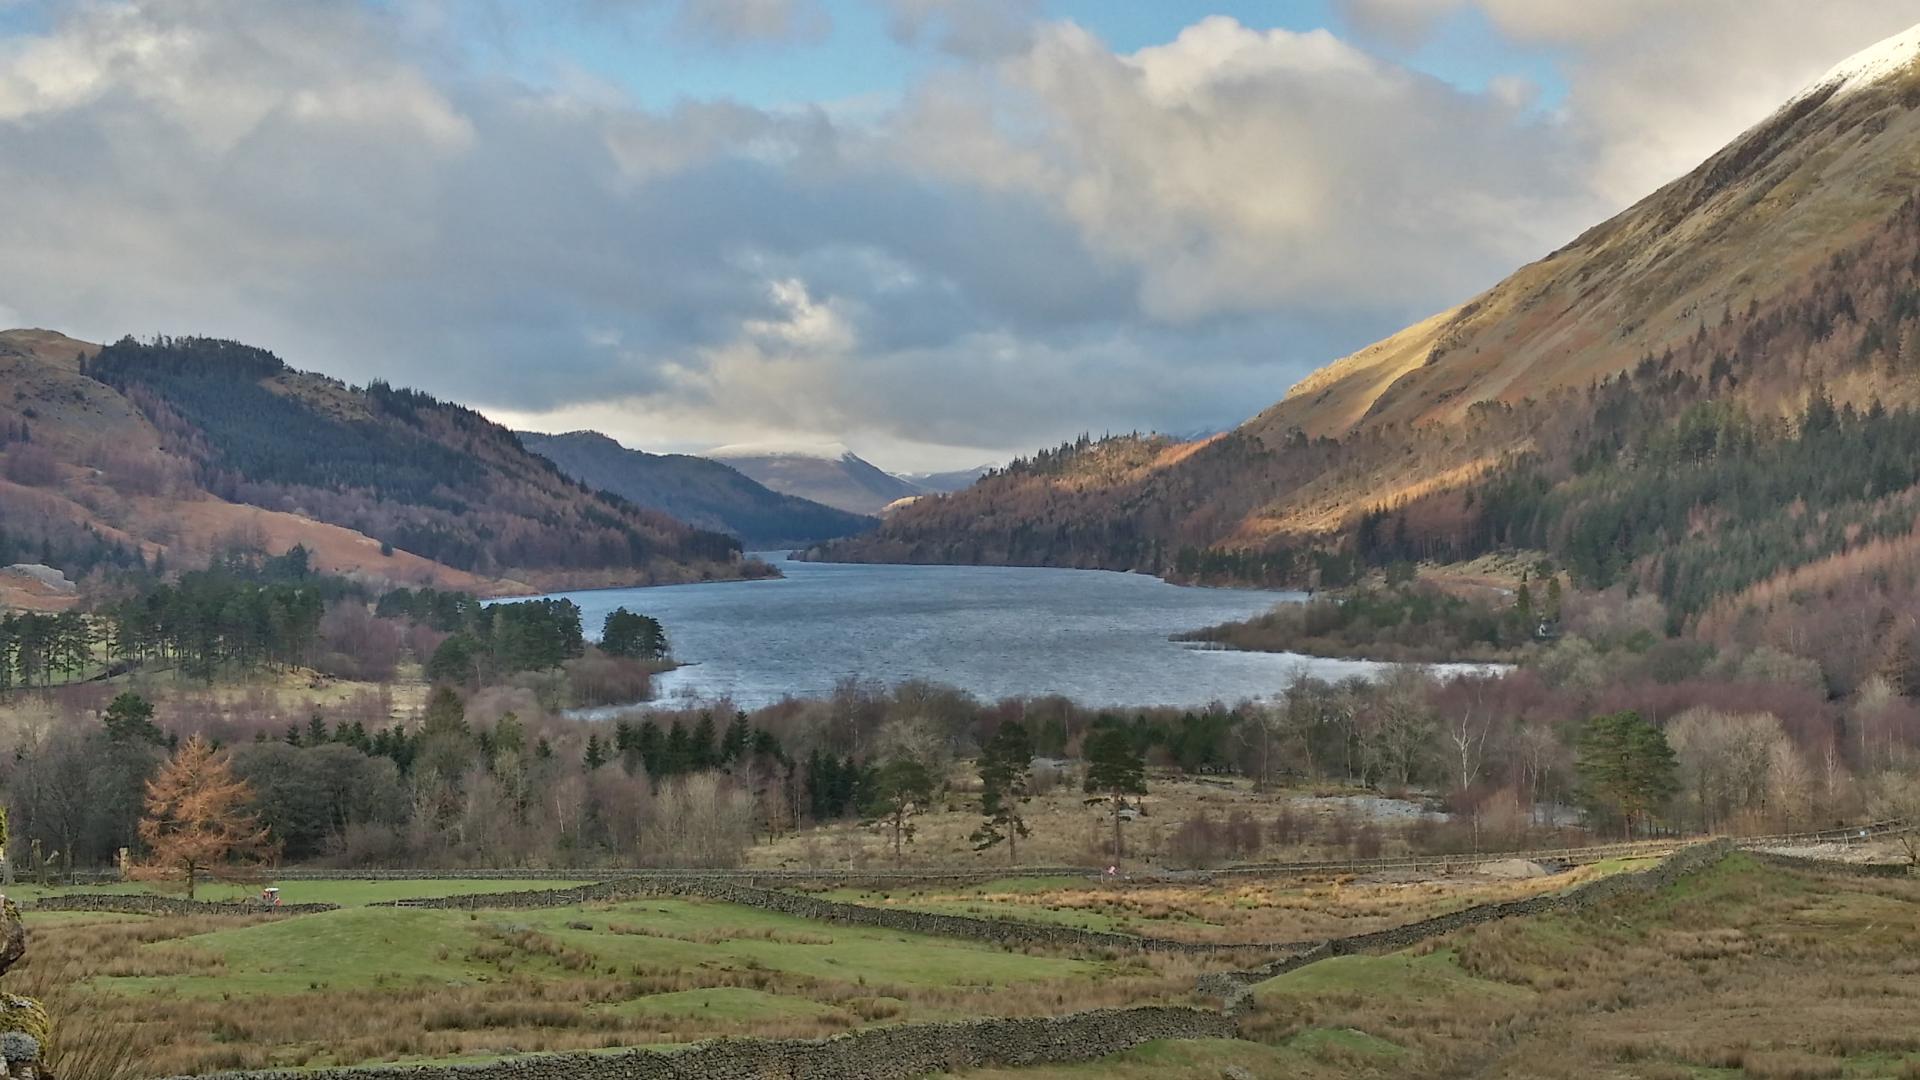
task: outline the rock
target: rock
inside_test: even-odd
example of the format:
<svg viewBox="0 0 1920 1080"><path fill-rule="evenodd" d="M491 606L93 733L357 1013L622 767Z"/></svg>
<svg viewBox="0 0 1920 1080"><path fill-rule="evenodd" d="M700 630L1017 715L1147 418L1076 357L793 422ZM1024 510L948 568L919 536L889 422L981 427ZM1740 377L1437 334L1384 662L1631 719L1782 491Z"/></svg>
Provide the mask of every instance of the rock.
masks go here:
<svg viewBox="0 0 1920 1080"><path fill-rule="evenodd" d="M582 921L571 921L566 924L567 928L580 931L590 931L594 929L593 924Z"/></svg>
<svg viewBox="0 0 1920 1080"><path fill-rule="evenodd" d="M50 593L57 595L73 595L77 593L77 586L67 578L63 571L43 564L15 564L4 568L4 572L14 576L33 580Z"/></svg>
<svg viewBox="0 0 1920 1080"><path fill-rule="evenodd" d="M10 899L0 896L0 974L5 973L24 956L26 949L26 931L17 905Z"/></svg>
<svg viewBox="0 0 1920 1080"><path fill-rule="evenodd" d="M39 1060L41 1049L40 1041L31 1035L20 1031L0 1032L0 1061L5 1061L10 1068L22 1063L31 1063Z"/></svg>
<svg viewBox="0 0 1920 1080"><path fill-rule="evenodd" d="M1222 1071L1222 1080L1255 1080L1254 1074L1245 1068L1237 1065L1228 1065Z"/></svg>
<svg viewBox="0 0 1920 1080"><path fill-rule="evenodd" d="M44 1046L50 1037L50 1020L44 1007L35 999L0 993L0 1039L7 1033L19 1033L31 1037L38 1046Z"/></svg>
<svg viewBox="0 0 1920 1080"><path fill-rule="evenodd" d="M1507 879L1525 879L1547 876L1549 871L1539 863L1523 859L1514 858L1481 864L1476 868L1476 872L1485 876Z"/></svg>

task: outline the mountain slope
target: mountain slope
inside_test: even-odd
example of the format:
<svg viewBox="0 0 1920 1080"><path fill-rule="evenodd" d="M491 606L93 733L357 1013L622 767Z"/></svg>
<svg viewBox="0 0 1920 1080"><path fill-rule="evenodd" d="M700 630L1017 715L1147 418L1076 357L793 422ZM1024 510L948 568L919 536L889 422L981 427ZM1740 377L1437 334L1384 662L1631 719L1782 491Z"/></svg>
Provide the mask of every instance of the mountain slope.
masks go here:
<svg viewBox="0 0 1920 1080"><path fill-rule="evenodd" d="M1472 300L1321 370L1249 426L1260 433L1336 434L1364 426L1461 420L1473 404L1538 398L1624 371L1643 355L1682 343L1707 319L1767 297L1819 270L1833 252L1866 238L1920 183L1920 114L1913 109L1920 86L1908 71L1917 38L1912 30L1852 58L1690 173Z"/></svg>
<svg viewBox="0 0 1920 1080"><path fill-rule="evenodd" d="M1134 437L1065 446L1014 465L959 494L922 500L891 515L877 533L815 553L821 558L1034 563L1147 570L1193 580L1338 583L1362 564L1402 558L1463 558L1512 543L1543 547L1572 561L1590 587L1634 577L1674 605L1676 619L1691 620L1710 603L1805 561L1845 557L1864 529L1881 538L1912 531L1912 510L1900 511L1911 472L1896 455L1867 454L1859 447L1906 445L1895 412L1920 400L1920 79L1913 67L1919 28L1849 60L1693 171L1481 295L1325 368L1237 430L1198 443ZM1733 504L1715 483L1743 483L1760 460L1796 476L1847 475L1851 490L1809 486L1816 516L1777 486L1767 501Z"/></svg>
<svg viewBox="0 0 1920 1080"><path fill-rule="evenodd" d="M771 490L722 462L686 455L657 455L629 449L597 432L581 431L558 435L519 432L522 445L556 463L564 473L597 489L613 492L639 505L654 508L698 527L736 535L750 550L793 547L859 534L877 525L873 519Z"/></svg>
<svg viewBox="0 0 1920 1080"><path fill-rule="evenodd" d="M0 332L0 563L27 549L77 578L96 568L163 560L172 567L196 565L235 543L274 550L305 543L322 570L495 593L598 584L673 582L766 572L739 559L737 542L587 490L520 446L511 433L469 410L377 383L363 390L288 368L270 353L229 342L198 339L127 340L102 348L46 331Z"/></svg>
<svg viewBox="0 0 1920 1080"><path fill-rule="evenodd" d="M838 443L819 446L796 446L748 444L719 447L702 455L726 464L772 490L861 515L875 515L897 501L924 493L920 488L869 463Z"/></svg>

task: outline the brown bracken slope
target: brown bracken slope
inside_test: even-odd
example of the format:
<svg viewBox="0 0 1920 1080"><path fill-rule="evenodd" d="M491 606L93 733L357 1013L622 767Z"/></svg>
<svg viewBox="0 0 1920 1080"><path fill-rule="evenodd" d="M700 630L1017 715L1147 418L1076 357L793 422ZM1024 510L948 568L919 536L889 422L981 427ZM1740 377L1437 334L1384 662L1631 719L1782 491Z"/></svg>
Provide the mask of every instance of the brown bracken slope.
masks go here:
<svg viewBox="0 0 1920 1080"><path fill-rule="evenodd" d="M739 559L736 542L587 489L522 447L512 433L468 410L404 392L377 393L285 367L269 354L226 343L172 343L171 351L131 341L103 348L46 330L0 331L0 547L22 561L49 561L79 578L92 568L139 561L184 570L236 545L279 553L299 543L311 551L315 568L381 582L454 588L495 595L594 585L646 584L736 577L765 572L764 566ZM344 452L362 467L356 474L333 473L326 463ZM411 486L385 481L403 473L419 476ZM274 420L244 428L265 407Z"/></svg>

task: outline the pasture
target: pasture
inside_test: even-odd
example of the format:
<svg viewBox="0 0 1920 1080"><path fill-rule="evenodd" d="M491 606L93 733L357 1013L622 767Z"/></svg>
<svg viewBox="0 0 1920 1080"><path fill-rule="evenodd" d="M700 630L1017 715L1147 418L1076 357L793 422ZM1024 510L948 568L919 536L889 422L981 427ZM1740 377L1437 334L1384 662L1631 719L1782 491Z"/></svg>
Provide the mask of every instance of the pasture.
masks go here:
<svg viewBox="0 0 1920 1080"><path fill-rule="evenodd" d="M178 917L28 911L31 953L7 984L50 999L56 1014L138 1034L141 1075L457 1058L484 1059L519 1053L679 1043L720 1036L816 1037L870 1024L1000 1015L1042 1015L1096 1006L1187 1001L1204 961L1162 955L1082 956L1023 951L879 929L822 924L720 902L654 898L567 907L476 911L368 906L381 900L537 887L535 882L297 882L286 887L294 899L342 903L342 910L294 916L199 915Z"/></svg>
<svg viewBox="0 0 1920 1080"><path fill-rule="evenodd" d="M1920 1037L1911 1020L1920 1010L1920 878L1879 879L1774 866L1737 854L1715 867L1651 895L1627 897L1578 912L1561 912L1486 924L1386 956L1336 956L1257 985L1238 1040L1153 1043L1086 1065L968 1072L969 1080L1090 1080L1098 1076L1214 1080L1236 1067L1253 1076L1399 1078L1462 1076L1556 1080L1597 1077L1784 1080L1920 1077Z"/></svg>

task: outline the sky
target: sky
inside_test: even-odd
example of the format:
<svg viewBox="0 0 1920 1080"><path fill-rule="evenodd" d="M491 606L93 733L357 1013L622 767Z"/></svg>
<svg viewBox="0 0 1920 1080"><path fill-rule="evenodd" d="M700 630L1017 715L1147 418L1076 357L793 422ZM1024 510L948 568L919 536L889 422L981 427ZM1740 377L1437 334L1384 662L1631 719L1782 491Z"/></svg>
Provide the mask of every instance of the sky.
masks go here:
<svg viewBox="0 0 1920 1080"><path fill-rule="evenodd" d="M165 333L234 337L353 383L379 377L467 403L511 425L553 431L595 427L638 449L694 452L721 444L839 442L896 471L973 467L1089 432L1222 430L1263 409L1314 368L1472 295L1691 167L1847 55L1920 21L1920 0L627 0L0 0L0 326L43 326L94 341Z"/></svg>

